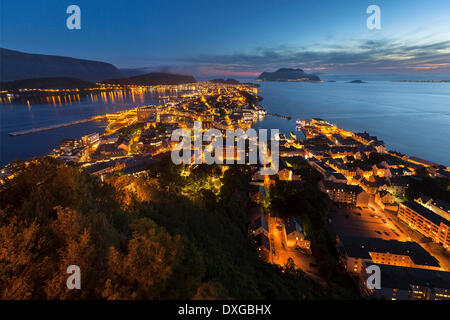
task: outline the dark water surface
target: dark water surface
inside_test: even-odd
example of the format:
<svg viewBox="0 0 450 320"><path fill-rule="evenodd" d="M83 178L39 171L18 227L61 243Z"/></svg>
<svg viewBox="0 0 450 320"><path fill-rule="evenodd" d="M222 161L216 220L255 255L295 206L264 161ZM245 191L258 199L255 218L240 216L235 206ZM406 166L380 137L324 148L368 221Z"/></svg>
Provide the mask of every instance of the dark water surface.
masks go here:
<svg viewBox="0 0 450 320"><path fill-rule="evenodd" d="M9 136L8 133L12 132L56 125L78 120L88 119L96 116L128 109L138 105L159 103L158 97L169 95L174 93L157 91L134 93L118 91L114 92L94 94L80 97L72 95L69 103L69 97L55 98L34 98L29 100L30 105L25 101L16 101L9 103L5 100L0 105L0 164L3 165L17 158L26 159L35 156L41 156L47 154L53 149L59 147L59 142L64 139L75 138L79 139L84 135L95 132L102 132L106 126L106 122L91 122L19 136Z"/></svg>
<svg viewBox="0 0 450 320"><path fill-rule="evenodd" d="M291 121L278 118L268 117L259 125L264 128L279 128L282 132L295 131L295 120L316 117L322 118L343 128L352 131L367 131L385 142L388 150L391 149L445 165L450 166L450 83L414 83L383 81L375 81L359 84L353 84L340 81L338 82L309 83L263 82L260 88L260 93L264 100L260 103L270 112L288 115L292 117Z"/></svg>
<svg viewBox="0 0 450 320"><path fill-rule="evenodd" d="M368 83L356 84L340 81L336 82L308 83L268 82L261 83L260 94L264 99L261 103L269 112L291 115L292 121L269 116L257 126L264 128L277 128L284 132L295 131L295 120L319 117L351 131L367 131L385 141L387 148L450 166L450 83L414 83L383 81L369 81ZM4 164L16 158L25 159L46 154L59 145L60 140L68 138L79 138L83 135L94 132L102 132L105 122L91 122L22 136L12 137L7 133L32 128L54 125L130 108L130 104L158 104L158 96L168 93L147 92L133 95L113 93L83 97L55 103L51 100L23 102L6 103L0 104L0 164Z"/></svg>

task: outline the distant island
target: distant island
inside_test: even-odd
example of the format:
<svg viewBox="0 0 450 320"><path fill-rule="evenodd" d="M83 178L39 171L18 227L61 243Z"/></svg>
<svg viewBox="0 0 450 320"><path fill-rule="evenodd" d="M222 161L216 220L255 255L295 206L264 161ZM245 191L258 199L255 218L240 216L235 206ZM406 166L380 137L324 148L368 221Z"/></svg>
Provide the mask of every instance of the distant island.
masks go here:
<svg viewBox="0 0 450 320"><path fill-rule="evenodd" d="M367 82L360 80L353 80L351 81L347 82L349 83L367 83Z"/></svg>
<svg viewBox="0 0 450 320"><path fill-rule="evenodd" d="M139 85L143 86L160 85L174 85L197 82L193 76L160 72L154 72L146 74L130 77L113 79L105 80L101 82L105 84L128 85Z"/></svg>
<svg viewBox="0 0 450 320"><path fill-rule="evenodd" d="M295 82L308 81L320 81L320 79L317 75L305 73L302 69L281 68L274 72L265 72L261 73L257 79L257 81L291 81Z"/></svg>
<svg viewBox="0 0 450 320"><path fill-rule="evenodd" d="M12 81L6 82L0 82L0 86L1 90L15 91L21 89L77 89L92 88L96 87L96 83L89 82L75 78L65 77L52 77L50 78L38 78L19 80Z"/></svg>

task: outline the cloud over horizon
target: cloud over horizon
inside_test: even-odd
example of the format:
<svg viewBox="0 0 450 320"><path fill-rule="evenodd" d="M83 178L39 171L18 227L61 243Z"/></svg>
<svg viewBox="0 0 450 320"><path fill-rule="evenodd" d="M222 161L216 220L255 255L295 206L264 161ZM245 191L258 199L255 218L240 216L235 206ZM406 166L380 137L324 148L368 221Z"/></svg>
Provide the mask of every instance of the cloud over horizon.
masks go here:
<svg viewBox="0 0 450 320"><path fill-rule="evenodd" d="M239 74L256 75L263 71L269 71L283 67L298 67L311 72L358 73L412 73L425 70L429 72L450 73L450 40L419 43L411 43L399 40L379 39L375 40L357 40L324 46L309 47L302 47L298 48L286 46L281 46L274 48L259 48L249 52L238 52L231 54L203 55L186 59L180 59L179 62L190 65L196 66L197 71L207 70L209 74L213 74L215 69L220 74L227 75Z"/></svg>

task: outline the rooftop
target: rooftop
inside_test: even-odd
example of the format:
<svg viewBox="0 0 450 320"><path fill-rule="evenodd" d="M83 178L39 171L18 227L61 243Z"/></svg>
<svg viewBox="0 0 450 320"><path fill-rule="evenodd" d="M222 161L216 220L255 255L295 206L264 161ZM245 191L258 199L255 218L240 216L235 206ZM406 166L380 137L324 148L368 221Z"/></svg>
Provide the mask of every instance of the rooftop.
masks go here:
<svg viewBox="0 0 450 320"><path fill-rule="evenodd" d="M450 224L448 220L430 210L423 206L413 201L408 201L406 202L402 202L401 205L405 206L416 212L425 218L429 220L437 225L439 225L442 223L448 226L450 226Z"/></svg>
<svg viewBox="0 0 450 320"><path fill-rule="evenodd" d="M437 260L416 242L402 242L394 240L386 240L378 238L343 236L339 236L340 239L348 256L358 258L371 260L372 259L369 252L386 253L409 256L416 265L440 267L438 260Z"/></svg>
<svg viewBox="0 0 450 320"><path fill-rule="evenodd" d="M261 227L268 231L268 223L266 219L262 216L260 216L253 221L251 225L251 229L255 230Z"/></svg>
<svg viewBox="0 0 450 320"><path fill-rule="evenodd" d="M415 285L433 288L450 289L450 272L441 271L397 266L377 264L380 268L381 274L381 286L387 288L395 288L399 289L410 290L412 285ZM363 262L367 266L373 265L375 263L368 261Z"/></svg>

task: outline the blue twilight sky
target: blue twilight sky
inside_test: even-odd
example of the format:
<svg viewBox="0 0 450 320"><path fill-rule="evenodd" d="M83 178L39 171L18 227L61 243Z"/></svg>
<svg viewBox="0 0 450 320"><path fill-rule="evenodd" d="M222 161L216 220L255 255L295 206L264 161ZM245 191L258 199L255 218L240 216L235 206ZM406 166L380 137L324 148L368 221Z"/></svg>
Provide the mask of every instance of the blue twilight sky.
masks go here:
<svg viewBox="0 0 450 320"><path fill-rule="evenodd" d="M91 1L79 0L1 0L0 26L1 30L0 47L27 52L59 55L110 62L120 68L147 67L151 69L190 73L197 75L249 76L281 67L300 67L306 70L327 74L389 74L450 73L450 0L432 0L428 1L408 0L383 1L377 0L332 1L272 0L183 1L177 0L148 1L127 0ZM66 26L66 7L76 3L81 9L81 30L68 30ZM369 30L366 26L366 8L373 3L381 8L381 30Z"/></svg>

